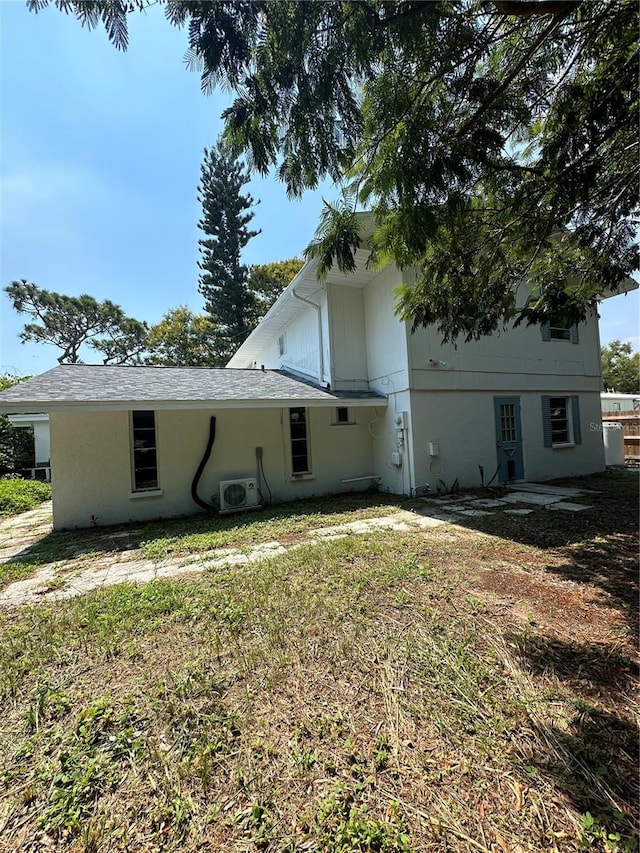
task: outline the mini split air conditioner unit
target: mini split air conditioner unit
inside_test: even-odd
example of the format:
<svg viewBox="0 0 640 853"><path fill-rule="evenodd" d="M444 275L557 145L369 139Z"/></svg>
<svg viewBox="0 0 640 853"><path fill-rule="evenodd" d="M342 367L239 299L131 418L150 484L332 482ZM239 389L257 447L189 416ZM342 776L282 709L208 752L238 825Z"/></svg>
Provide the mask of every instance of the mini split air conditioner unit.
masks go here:
<svg viewBox="0 0 640 853"><path fill-rule="evenodd" d="M245 508L254 507L259 505L259 498L256 478L251 478L239 479L219 482L220 508L221 511L227 511L240 510Z"/></svg>

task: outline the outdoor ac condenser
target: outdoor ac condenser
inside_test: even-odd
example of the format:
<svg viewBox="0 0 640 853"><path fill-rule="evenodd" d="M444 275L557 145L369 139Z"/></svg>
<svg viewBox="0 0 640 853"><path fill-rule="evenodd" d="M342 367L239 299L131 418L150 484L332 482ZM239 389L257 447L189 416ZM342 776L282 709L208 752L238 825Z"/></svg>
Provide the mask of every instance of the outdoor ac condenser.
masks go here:
<svg viewBox="0 0 640 853"><path fill-rule="evenodd" d="M259 502L259 497L256 478L245 478L235 480L221 481L219 485L220 505L220 511L225 512L258 506Z"/></svg>

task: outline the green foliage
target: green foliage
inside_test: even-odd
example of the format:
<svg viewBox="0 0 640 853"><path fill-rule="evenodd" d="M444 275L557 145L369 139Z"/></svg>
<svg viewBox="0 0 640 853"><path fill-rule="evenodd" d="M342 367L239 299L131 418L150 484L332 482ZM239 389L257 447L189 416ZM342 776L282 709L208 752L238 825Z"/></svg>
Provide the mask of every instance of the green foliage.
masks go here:
<svg viewBox="0 0 640 853"><path fill-rule="evenodd" d="M109 325L104 329L104 337L88 341L88 345L104 355L103 364L125 364L140 363L141 357L147 348L148 327L146 323L125 316Z"/></svg>
<svg viewBox="0 0 640 853"><path fill-rule="evenodd" d="M378 853L411 853L410 838L401 820L394 813L392 822L383 822L373 819L354 803L354 793L338 784L333 795L320 804L316 816L322 840L322 850L326 853L364 853L368 851L378 851Z"/></svg>
<svg viewBox="0 0 640 853"><path fill-rule="evenodd" d="M135 363L143 350L147 331L146 324L127 317L119 306L108 300L101 302L86 294L76 297L71 297L43 289L25 280L15 281L5 289L16 311L34 318L38 322L26 323L20 337L23 342L31 341L51 344L62 350L58 363L77 363L81 361L79 351L85 343L103 353L105 364Z"/></svg>
<svg viewBox="0 0 640 853"><path fill-rule="evenodd" d="M33 429L23 427L17 428L13 426L6 415L0 415L0 475L15 472L25 467L32 467L35 463L34 454L35 450L34 443ZM25 380L30 377L19 377L4 373L0 378L0 392L5 390Z"/></svg>
<svg viewBox="0 0 640 853"><path fill-rule="evenodd" d="M601 292L613 292L638 265L636 221L638 213L638 5L636 0L613 0L603 3L562 0L470 0L466 3L387 0L310 3L276 0L247 3L185 3L167 0L166 18L188 32L190 65L201 72L203 90L224 84L237 98L225 112L225 139L262 175L274 168L294 197L326 178L352 181L348 193L374 213L377 225L371 243L374 261L392 258L401 269L412 271L399 298L399 311L417 325L436 323L445 339L474 338L512 322L540 322L560 313L571 323L585 316ZM115 46L126 48L126 15L145 6L144 0L87 3L54 0L56 6L74 14L88 27L102 22ZM326 207L322 264L347 261L361 236L343 210ZM524 279L531 283L531 295L518 293ZM49 0L28 0L29 7L37 10Z"/></svg>
<svg viewBox="0 0 640 853"><path fill-rule="evenodd" d="M169 310L159 323L150 328L146 346L149 355L145 360L146 364L173 366L224 366L225 361L224 342L219 339L216 327L207 316L194 314L188 307L183 305Z"/></svg>
<svg viewBox="0 0 640 853"><path fill-rule="evenodd" d="M309 258L318 258L318 279L325 279L335 262L339 269L345 273L353 272L356 268L355 252L361 245L360 229L363 219L356 214L354 207L354 199L345 196L335 204L325 202L318 229L313 241L308 247L305 254Z"/></svg>
<svg viewBox="0 0 640 853"><path fill-rule="evenodd" d="M51 499L51 488L49 484L33 480L11 479L0 478L0 516L18 514L34 508L44 501Z"/></svg>
<svg viewBox="0 0 640 853"><path fill-rule="evenodd" d="M198 199L202 206L203 215L197 226L206 234L199 242L201 258L198 264L200 269L199 290L205 300L205 309L217 327L220 340L225 340L225 361L250 333L254 321L255 309L253 296L247 285L248 269L241 261L241 252L251 238L259 233L247 227L254 215L250 208L255 204L250 195L242 193L242 189L250 178L244 167L218 142L213 149L205 149L201 172L201 181L198 187Z"/></svg>
<svg viewBox="0 0 640 853"><path fill-rule="evenodd" d="M581 846L586 849L604 849L605 853L636 853L638 846L636 839L624 840L619 832L609 832L598 817L594 817L588 810L584 815L582 821L583 838ZM620 817L624 817L623 813L618 813Z"/></svg>
<svg viewBox="0 0 640 853"><path fill-rule="evenodd" d="M274 303L278 297L300 270L304 263L302 259L295 257L286 260L251 266L249 271L248 286L252 293L255 301L255 309L256 317L262 317Z"/></svg>
<svg viewBox="0 0 640 853"><path fill-rule="evenodd" d="M619 393L640 393L640 351L633 351L631 343L615 340L602 348L601 353L603 383L605 390L613 390Z"/></svg>
<svg viewBox="0 0 640 853"><path fill-rule="evenodd" d="M96 800L114 781L102 756L91 757L64 751L59 758L60 767L52 777L49 802L42 815L39 825L58 836L66 831L77 834L92 813Z"/></svg>

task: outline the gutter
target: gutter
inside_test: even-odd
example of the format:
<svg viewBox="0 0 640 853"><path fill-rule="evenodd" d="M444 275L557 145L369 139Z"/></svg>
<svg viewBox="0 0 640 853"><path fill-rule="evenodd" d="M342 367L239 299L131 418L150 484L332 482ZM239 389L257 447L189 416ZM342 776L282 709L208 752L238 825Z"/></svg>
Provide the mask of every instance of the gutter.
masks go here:
<svg viewBox="0 0 640 853"><path fill-rule="evenodd" d="M313 408L342 406L356 408L378 406L386 407L388 403L387 396L355 397L334 395L330 392L325 392L327 396L309 396L251 399L223 399L175 401L141 399L125 401L71 401L67 402L55 401L21 405L15 402L4 406L0 405L0 414L12 414L29 415L46 413L148 410L178 410L182 411L199 410L221 410L266 409L302 406Z"/></svg>

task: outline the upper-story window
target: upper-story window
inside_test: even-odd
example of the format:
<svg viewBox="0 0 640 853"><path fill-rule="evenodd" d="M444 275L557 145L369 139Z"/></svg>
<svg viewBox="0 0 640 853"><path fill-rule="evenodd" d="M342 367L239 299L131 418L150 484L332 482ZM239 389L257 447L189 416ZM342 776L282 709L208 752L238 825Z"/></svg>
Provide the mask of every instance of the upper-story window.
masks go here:
<svg viewBox="0 0 640 853"><path fill-rule="evenodd" d="M281 358L286 352L286 338L284 333L278 339L278 354Z"/></svg>
<svg viewBox="0 0 640 853"><path fill-rule="evenodd" d="M134 491L145 491L158 489L157 445L155 417L154 411L133 411L131 416L132 434L132 475Z"/></svg>
<svg viewBox="0 0 640 853"><path fill-rule="evenodd" d="M575 344L579 344L579 336L577 324L568 324L562 320L551 318L551 320L543 323L541 328L543 341L566 341Z"/></svg>

